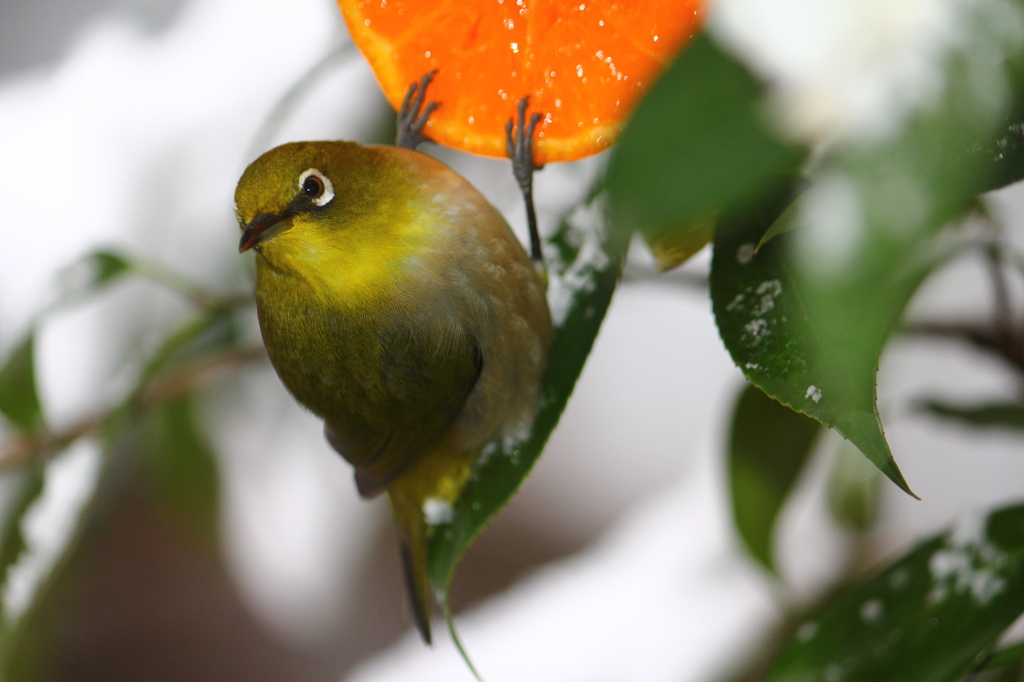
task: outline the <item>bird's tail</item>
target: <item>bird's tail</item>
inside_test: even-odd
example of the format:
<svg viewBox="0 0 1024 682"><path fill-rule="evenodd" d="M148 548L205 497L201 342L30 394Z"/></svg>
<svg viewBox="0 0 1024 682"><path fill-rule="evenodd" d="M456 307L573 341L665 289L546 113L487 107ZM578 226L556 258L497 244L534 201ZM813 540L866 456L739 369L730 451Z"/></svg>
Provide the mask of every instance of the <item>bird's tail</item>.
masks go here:
<svg viewBox="0 0 1024 682"><path fill-rule="evenodd" d="M417 486L408 485L403 479L409 478L402 476L389 487L388 492L400 538L400 551L406 583L411 600L415 623L423 639L427 644L431 643L430 615L432 602L427 562L427 528L422 509L423 502L417 494Z"/></svg>
<svg viewBox="0 0 1024 682"><path fill-rule="evenodd" d="M428 523L442 523L451 518L452 508L467 480L476 455L470 451L463 451L442 443L437 449L421 456L388 485L387 489L400 537L402 562L412 603L415 622L426 644L431 642L430 619L431 609L434 600L428 572L428 536L433 529Z"/></svg>

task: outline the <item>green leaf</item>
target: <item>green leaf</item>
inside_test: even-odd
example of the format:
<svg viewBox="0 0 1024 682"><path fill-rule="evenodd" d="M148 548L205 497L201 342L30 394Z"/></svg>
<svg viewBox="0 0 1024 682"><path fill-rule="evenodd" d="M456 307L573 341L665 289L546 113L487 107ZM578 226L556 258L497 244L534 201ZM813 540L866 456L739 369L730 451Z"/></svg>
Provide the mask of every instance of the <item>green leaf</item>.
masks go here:
<svg viewBox="0 0 1024 682"><path fill-rule="evenodd" d="M1017 402L992 403L972 406L959 406L937 401L926 401L920 407L936 416L958 421L967 425L980 428L1001 427L1017 430L1024 430L1024 404Z"/></svg>
<svg viewBox="0 0 1024 682"><path fill-rule="evenodd" d="M21 471L12 472L6 476L16 477L17 481L13 483L14 490L9 493L14 499L3 520L3 535L0 541L0 579L6 584L8 569L20 555L25 546L25 540L21 526L21 520L27 510L42 492L44 478L42 468L38 466L30 466Z"/></svg>
<svg viewBox="0 0 1024 682"><path fill-rule="evenodd" d="M149 479L159 500L172 518L190 535L206 545L214 547L217 537L219 476L214 453L196 418L196 404L193 396L185 395L155 407L147 414L142 423L137 448L148 464Z"/></svg>
<svg viewBox="0 0 1024 682"><path fill-rule="evenodd" d="M35 334L33 329L14 350L0 369L0 411L15 427L24 432L38 431L44 424L42 409L37 390L34 352Z"/></svg>
<svg viewBox="0 0 1024 682"><path fill-rule="evenodd" d="M42 466L30 466L22 470L5 474L9 478L6 485L10 486L6 492L13 498L13 502L4 511L2 540L0 540L0 583L4 588L4 593L10 594L9 581L12 566L21 558L28 545L23 528L23 520L28 510L36 504L43 490L45 477ZM22 628L20 623L11 623L5 618L8 607L0 601L0 678L9 679L10 661L16 641L20 639Z"/></svg>
<svg viewBox="0 0 1024 682"><path fill-rule="evenodd" d="M1018 49L988 5L979 5L963 19L964 38L942 62L941 86L934 99L910 112L891 134L871 139L849 140L822 158L815 170L814 185L804 197L796 229L762 249L747 271L760 270L787 293L769 316L747 315L745 325L762 318L768 342L780 355L743 361L768 367L769 377L760 369L748 375L770 394L834 427L861 449L892 480L909 492L891 457L875 407L875 378L880 351L902 315L911 296L931 267L939 229L962 218L975 204L976 194L989 186L993 171L990 161L968 151L982 138L998 130L1011 102L997 95L1013 86L1013 61L1000 63L1010 50ZM992 91L980 97L978 70L983 68ZM787 368L779 366L781 354L804 364ZM780 349L781 337L793 339L792 348ZM785 318L786 329L770 327Z"/></svg>
<svg viewBox="0 0 1024 682"><path fill-rule="evenodd" d="M1024 179L1024 61L1019 53L1015 59L1008 60L1004 65L1011 91L1014 95L1002 120L992 131L970 146L966 155L969 164L976 164L982 169L982 179L977 191L982 192L995 190Z"/></svg>
<svg viewBox="0 0 1024 682"><path fill-rule="evenodd" d="M677 230L645 235L645 240L655 259L659 271L664 272L675 268L681 265L707 245L713 238L715 227L715 220L706 219Z"/></svg>
<svg viewBox="0 0 1024 682"><path fill-rule="evenodd" d="M786 249L794 234L785 232L755 251L767 228L789 205L788 192L782 192L759 213L741 215L723 222L716 236L710 281L713 309L720 334L734 361L750 381L774 399L834 429L851 441L900 487L910 492L885 442L876 407L874 378L881 346L879 342L873 353L858 357L857 373L837 374L831 365L842 351L824 343L805 305L805 285L793 275L795 269Z"/></svg>
<svg viewBox="0 0 1024 682"><path fill-rule="evenodd" d="M765 190L775 184L775 177L793 175L807 154L803 148L783 142L770 132L760 110L764 86L737 60L717 47L707 35L698 35L662 75L636 109L611 156L608 173L608 185L612 200L613 225L626 232L641 231L650 243L695 243L703 237L707 226L720 212L757 202Z"/></svg>
<svg viewBox="0 0 1024 682"><path fill-rule="evenodd" d="M990 175L986 183L981 186L982 191L995 190L1024 179L1024 123L1019 119L1008 124L1000 131L994 133L971 149L971 154L976 155L984 162L991 164Z"/></svg>
<svg viewBox="0 0 1024 682"><path fill-rule="evenodd" d="M42 317L66 306L80 303L91 295L97 293L133 271L133 265L130 259L114 251L108 250L98 250L90 253L64 268L58 274L61 293L53 304L43 311Z"/></svg>
<svg viewBox="0 0 1024 682"><path fill-rule="evenodd" d="M734 519L740 535L751 554L770 570L774 571L772 552L772 532L775 521L806 460L821 429L818 423L770 398L754 385L748 383L739 397L733 414L729 446L729 473Z"/></svg>
<svg viewBox="0 0 1024 682"><path fill-rule="evenodd" d="M1024 507L1016 506L997 511L990 516L974 515L959 520L949 532L919 544L916 548L875 575L824 606L797 628L794 638L782 652L766 679L770 682L907 682L952 682L975 667L979 655L986 651L1024 610Z"/></svg>
<svg viewBox="0 0 1024 682"><path fill-rule="evenodd" d="M38 430L44 426L44 419L37 389L34 350L36 329L32 329L22 342L14 349L0 370L0 412L19 430L29 432ZM129 271L130 265L122 256L110 251L95 251L64 272L64 280L76 280L72 285L65 282L68 291L57 304L43 311L37 319L37 323L62 304L75 297L96 292Z"/></svg>
<svg viewBox="0 0 1024 682"><path fill-rule="evenodd" d="M444 605L456 565L475 537L514 494L532 468L562 413L591 348L619 278L627 242L620 231L610 229L607 220L607 195L599 190L567 216L551 241L558 259L548 264L552 275L548 296L555 325L549 362L543 382L541 406L529 436L518 443L494 443L485 451L455 505L452 521L434 526L429 542L429 570L431 584Z"/></svg>
<svg viewBox="0 0 1024 682"><path fill-rule="evenodd" d="M180 364L192 360L198 360L216 351L230 348L238 339L237 320L232 309L219 307L205 310L176 327L167 335L161 344L145 364L138 383L140 389L160 372L167 371Z"/></svg>
<svg viewBox="0 0 1024 682"><path fill-rule="evenodd" d="M831 471L828 486L828 506L832 515L840 525L855 533L863 533L871 529L877 520L881 495L881 478L878 470L851 445L846 441L842 441Z"/></svg>
<svg viewBox="0 0 1024 682"><path fill-rule="evenodd" d="M69 449L48 460L36 470L29 470L21 486L13 513L5 522L3 549L4 570L2 590L3 602L0 611L0 678L9 679L13 658L17 656L24 634L77 543L86 518L94 507L101 480L105 458L99 447L89 445Z"/></svg>
<svg viewBox="0 0 1024 682"><path fill-rule="evenodd" d="M985 669L975 672L964 678L962 678L963 682L1021 682L1024 678L1024 664L1016 662L1001 666L994 669Z"/></svg>
<svg viewBox="0 0 1024 682"><path fill-rule="evenodd" d="M983 668L994 668L1019 663L1024 661L1024 642L1018 642L1018 643L1008 646L992 653L986 658L983 664Z"/></svg>
<svg viewBox="0 0 1024 682"><path fill-rule="evenodd" d="M112 251L99 250L85 257L82 261L92 268L92 276L88 284L90 289L97 289L110 283L130 271L131 265L125 257Z"/></svg>
<svg viewBox="0 0 1024 682"><path fill-rule="evenodd" d="M799 200L799 195L808 189L809 185L801 180L797 184L794 194L794 199L784 211L771 224L766 232L762 235L755 248L755 252L760 250L764 245L776 237L790 231L796 226L802 204Z"/></svg>

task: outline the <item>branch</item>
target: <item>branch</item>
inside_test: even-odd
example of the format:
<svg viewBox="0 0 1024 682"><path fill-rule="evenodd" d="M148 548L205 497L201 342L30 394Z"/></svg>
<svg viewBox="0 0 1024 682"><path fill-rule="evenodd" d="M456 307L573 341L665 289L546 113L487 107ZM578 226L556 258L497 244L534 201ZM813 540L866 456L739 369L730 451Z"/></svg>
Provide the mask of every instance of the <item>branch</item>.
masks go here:
<svg viewBox="0 0 1024 682"><path fill-rule="evenodd" d="M1024 375L1024 343L1013 334L1006 335L1001 329L994 329L975 323L964 322L959 323L928 322L906 325L899 331L904 334L914 336L941 338L965 341L979 349L995 355L1012 365L1017 371Z"/></svg>
<svg viewBox="0 0 1024 682"><path fill-rule="evenodd" d="M266 359L266 351L261 345L224 351L161 373L147 383L126 406L130 411L141 412L171 401L191 391L226 378L243 366ZM28 462L47 459L62 451L79 439L98 435L110 421L125 406L119 406L87 416L63 430L19 435L11 438L0 447L0 473L24 465Z"/></svg>

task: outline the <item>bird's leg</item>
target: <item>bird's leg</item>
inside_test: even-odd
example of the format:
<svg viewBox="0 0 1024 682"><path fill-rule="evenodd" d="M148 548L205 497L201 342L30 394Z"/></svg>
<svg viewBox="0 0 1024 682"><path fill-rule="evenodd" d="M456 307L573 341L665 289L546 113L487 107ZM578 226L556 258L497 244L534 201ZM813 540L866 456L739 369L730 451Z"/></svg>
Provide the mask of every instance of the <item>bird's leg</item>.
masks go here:
<svg viewBox="0 0 1024 682"><path fill-rule="evenodd" d="M518 103L516 120L510 119L506 125L506 134L507 152L513 166L513 172L524 198L530 237L530 247L531 258L546 282L546 270L541 245L532 193L533 172L543 167L534 167L532 143L535 127L542 117L540 113L532 113L528 125L525 119L529 97L524 97Z"/></svg>
<svg viewBox="0 0 1024 682"><path fill-rule="evenodd" d="M414 149L427 138L423 135L423 130L431 114L439 106L438 102L429 102L424 106L425 95L428 86L436 74L436 70L424 75L418 83L414 82L409 87L403 100L397 119L397 127L396 146Z"/></svg>

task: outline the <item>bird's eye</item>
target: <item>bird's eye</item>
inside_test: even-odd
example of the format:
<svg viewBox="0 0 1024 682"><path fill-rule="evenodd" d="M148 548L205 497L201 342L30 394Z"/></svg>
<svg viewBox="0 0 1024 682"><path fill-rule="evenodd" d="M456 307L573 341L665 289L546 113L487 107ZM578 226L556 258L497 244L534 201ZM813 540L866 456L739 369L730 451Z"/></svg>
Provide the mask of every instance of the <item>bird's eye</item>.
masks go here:
<svg viewBox="0 0 1024 682"><path fill-rule="evenodd" d="M334 197L333 186L329 178L318 170L311 168L301 174L298 181L299 189L303 196L309 199L317 206L323 206L330 202Z"/></svg>

